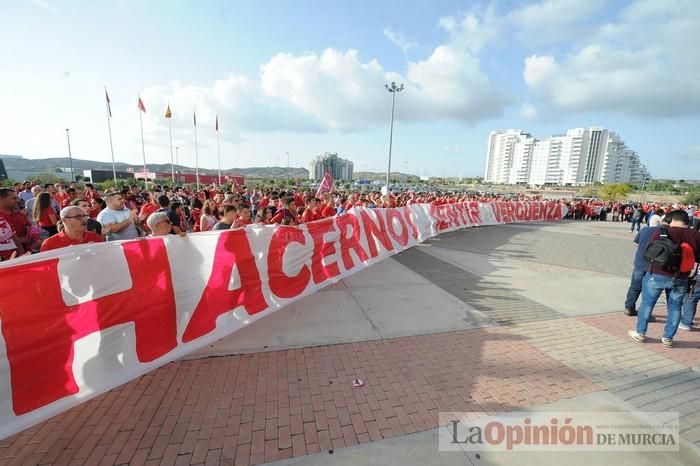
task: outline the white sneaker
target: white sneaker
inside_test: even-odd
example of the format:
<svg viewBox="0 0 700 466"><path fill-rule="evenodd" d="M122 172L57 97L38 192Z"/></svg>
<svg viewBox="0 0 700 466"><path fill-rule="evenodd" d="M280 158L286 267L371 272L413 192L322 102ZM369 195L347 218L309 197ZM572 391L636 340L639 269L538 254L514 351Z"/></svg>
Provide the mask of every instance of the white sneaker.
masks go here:
<svg viewBox="0 0 700 466"><path fill-rule="evenodd" d="M641 342L640 343L645 341L645 335L640 334L638 333L634 330L630 330L629 332L628 330L628 334L631 338L637 342Z"/></svg>
<svg viewBox="0 0 700 466"><path fill-rule="evenodd" d="M690 326L680 323L678 327L681 330L690 331L694 328L691 326Z"/></svg>

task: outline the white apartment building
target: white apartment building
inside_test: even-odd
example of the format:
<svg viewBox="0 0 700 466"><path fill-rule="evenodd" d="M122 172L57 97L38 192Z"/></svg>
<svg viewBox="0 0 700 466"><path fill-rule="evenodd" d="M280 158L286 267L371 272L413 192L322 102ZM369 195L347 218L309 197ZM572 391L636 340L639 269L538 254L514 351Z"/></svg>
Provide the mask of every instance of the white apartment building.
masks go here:
<svg viewBox="0 0 700 466"><path fill-rule="evenodd" d="M649 177L646 168L640 163L638 154L627 147L620 137L615 133L599 127L569 129L565 135L555 135L547 139L539 140L519 129L512 129L505 131L492 131L489 135L485 174L485 182L508 184L551 185L582 185L597 182L629 182L638 183Z"/></svg>
<svg viewBox="0 0 700 466"><path fill-rule="evenodd" d="M309 179L314 180L319 180L323 178L325 174L326 168L330 169L333 179L341 179L347 181L352 181L354 169L354 165L352 161L339 157L337 153L331 153L327 152L322 155L316 156L311 162L309 168Z"/></svg>

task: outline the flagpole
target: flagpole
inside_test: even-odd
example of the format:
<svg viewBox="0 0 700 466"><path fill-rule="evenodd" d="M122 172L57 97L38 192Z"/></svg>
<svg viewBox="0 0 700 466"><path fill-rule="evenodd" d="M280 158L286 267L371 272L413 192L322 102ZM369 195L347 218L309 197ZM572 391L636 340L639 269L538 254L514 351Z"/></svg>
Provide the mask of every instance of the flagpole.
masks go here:
<svg viewBox="0 0 700 466"><path fill-rule="evenodd" d="M168 118L169 124L169 135L170 143L171 161L172 181L175 186L176 183L175 179L174 158L173 150L172 135L172 123L171 125L172 118Z"/></svg>
<svg viewBox="0 0 700 466"><path fill-rule="evenodd" d="M194 114L194 130L195 150L195 154L196 176L196 187L199 192L200 186L199 172L198 159L198 153L197 134L196 115L196 111Z"/></svg>
<svg viewBox="0 0 700 466"><path fill-rule="evenodd" d="M217 135L217 143L218 163L218 183L220 187L221 185L221 165L220 146L219 135L218 126L216 131ZM217 127L218 125L218 115L217 117Z"/></svg>
<svg viewBox="0 0 700 466"><path fill-rule="evenodd" d="M115 185L116 187L117 179L116 172L114 155L113 146L113 142L111 130L111 111L107 95L107 91L105 86L105 94L107 98L106 100L107 114L107 118L109 138L111 155L112 160L113 176Z"/></svg>
<svg viewBox="0 0 700 466"><path fill-rule="evenodd" d="M140 108L139 109L139 115L140 125L142 144L142 149L144 174L145 188L147 191L148 189L148 178L147 180L148 174L146 164L145 147L143 127L142 118L142 112Z"/></svg>

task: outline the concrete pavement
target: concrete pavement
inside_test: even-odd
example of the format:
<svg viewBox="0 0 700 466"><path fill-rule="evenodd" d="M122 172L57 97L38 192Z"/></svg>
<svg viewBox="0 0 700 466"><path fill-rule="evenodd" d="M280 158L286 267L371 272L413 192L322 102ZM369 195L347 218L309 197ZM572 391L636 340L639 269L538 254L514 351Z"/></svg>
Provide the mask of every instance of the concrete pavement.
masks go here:
<svg viewBox="0 0 700 466"><path fill-rule="evenodd" d="M660 321L650 326L650 343L636 344L625 335L635 320L620 313L635 248L626 224L596 223L510 225L470 229L440 236L333 285L266 318L184 359L159 369L0 443L0 464L263 464L515 464L700 464L700 404L695 398L700 389L697 362L700 358L700 332L680 332L671 350L655 341L663 324L663 308L655 312ZM507 454L439 453L437 446L438 413L444 411L574 410L581 411L677 410L681 416L682 448L673 453L531 453ZM355 377L366 382L360 389L350 386Z"/></svg>

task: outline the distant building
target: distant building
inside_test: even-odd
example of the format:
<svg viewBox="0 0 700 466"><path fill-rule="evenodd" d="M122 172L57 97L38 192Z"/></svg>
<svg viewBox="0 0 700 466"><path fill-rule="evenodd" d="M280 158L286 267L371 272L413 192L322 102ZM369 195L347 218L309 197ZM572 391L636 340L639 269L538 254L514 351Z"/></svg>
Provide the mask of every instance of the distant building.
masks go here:
<svg viewBox="0 0 700 466"><path fill-rule="evenodd" d="M0 159L0 181L2 181L8 179L8 176L5 168L4 163L2 159Z"/></svg>
<svg viewBox="0 0 700 466"><path fill-rule="evenodd" d="M84 181L94 183L101 183L106 181L110 181L114 179L114 174L112 170L83 170L82 176ZM116 171L116 175L117 179L128 180L134 180L134 174L130 172L120 171Z"/></svg>
<svg viewBox="0 0 700 466"><path fill-rule="evenodd" d="M354 166L352 161L345 159L339 157L337 153L329 153L327 152L322 155L316 156L309 165L309 180L319 180L323 178L327 167L329 166L333 179L341 179L347 181L352 181L353 177L353 170Z"/></svg>
<svg viewBox="0 0 700 466"><path fill-rule="evenodd" d="M641 163L638 154L629 148L616 133L599 127L569 129L565 135L555 135L547 139L539 140L521 130L492 131L489 135L484 181L502 184L553 185L583 185L598 182L622 182L639 183L650 178L647 168Z"/></svg>

